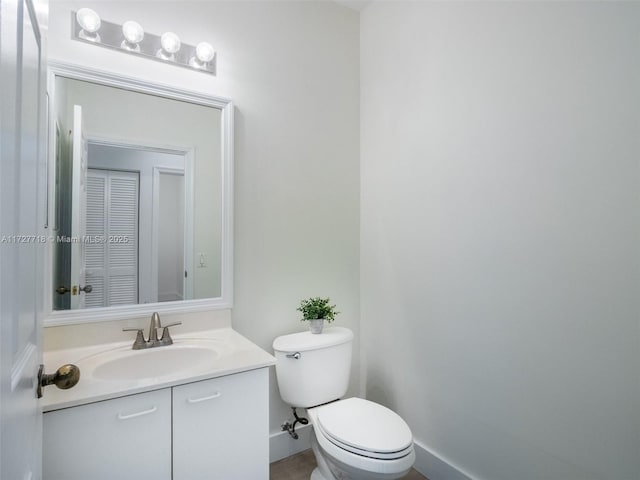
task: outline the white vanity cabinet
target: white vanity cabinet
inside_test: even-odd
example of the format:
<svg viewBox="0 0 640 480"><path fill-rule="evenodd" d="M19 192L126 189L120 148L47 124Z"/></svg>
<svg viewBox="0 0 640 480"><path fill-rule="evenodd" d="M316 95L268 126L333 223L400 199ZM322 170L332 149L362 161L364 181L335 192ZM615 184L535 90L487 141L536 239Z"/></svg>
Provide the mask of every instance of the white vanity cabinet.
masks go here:
<svg viewBox="0 0 640 480"><path fill-rule="evenodd" d="M139 394L44 413L43 480L267 480L269 475L268 390L268 367L247 371Z"/></svg>
<svg viewBox="0 0 640 480"><path fill-rule="evenodd" d="M173 480L267 480L269 476L268 399L268 370L264 368L239 374L226 376L180 386L173 388Z"/></svg>
<svg viewBox="0 0 640 480"><path fill-rule="evenodd" d="M155 480L171 480L171 389L164 389L45 413L43 423L43 479L48 480L111 480L118 479Z"/></svg>

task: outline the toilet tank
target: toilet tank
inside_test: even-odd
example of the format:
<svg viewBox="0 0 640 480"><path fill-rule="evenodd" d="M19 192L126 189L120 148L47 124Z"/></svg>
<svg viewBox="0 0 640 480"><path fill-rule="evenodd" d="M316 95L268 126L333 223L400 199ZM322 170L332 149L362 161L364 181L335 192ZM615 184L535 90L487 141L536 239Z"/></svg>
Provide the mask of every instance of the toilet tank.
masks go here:
<svg viewBox="0 0 640 480"><path fill-rule="evenodd" d="M309 332L298 333L277 337L273 343L276 360L276 372L279 389L283 401L293 407L309 408L338 399L346 393L350 375L353 334L351 330L341 327L325 328L321 334L313 334Z"/></svg>

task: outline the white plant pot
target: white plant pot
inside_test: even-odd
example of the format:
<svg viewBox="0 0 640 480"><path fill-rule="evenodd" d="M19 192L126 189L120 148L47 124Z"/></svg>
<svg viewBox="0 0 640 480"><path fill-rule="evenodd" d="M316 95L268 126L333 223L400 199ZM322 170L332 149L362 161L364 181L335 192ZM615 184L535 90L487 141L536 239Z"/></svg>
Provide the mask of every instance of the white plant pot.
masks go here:
<svg viewBox="0 0 640 480"><path fill-rule="evenodd" d="M311 334L318 334L322 333L324 323L324 319L311 319L313 320L309 320Z"/></svg>

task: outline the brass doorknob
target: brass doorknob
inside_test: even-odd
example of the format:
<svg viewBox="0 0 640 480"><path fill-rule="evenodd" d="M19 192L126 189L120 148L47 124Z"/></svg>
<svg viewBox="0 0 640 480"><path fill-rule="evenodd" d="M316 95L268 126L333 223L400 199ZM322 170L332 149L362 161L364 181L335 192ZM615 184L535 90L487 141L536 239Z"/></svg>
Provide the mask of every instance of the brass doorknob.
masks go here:
<svg viewBox="0 0 640 480"><path fill-rule="evenodd" d="M55 292L61 295L68 293L72 290L64 286L59 286L61 287L56 288Z"/></svg>
<svg viewBox="0 0 640 480"><path fill-rule="evenodd" d="M38 383L37 394L38 398L42 398L42 387L54 384L60 389L68 389L74 387L78 382L80 378L80 369L76 365L70 364L65 364L58 369L54 374L44 374L44 365L40 365L38 376Z"/></svg>

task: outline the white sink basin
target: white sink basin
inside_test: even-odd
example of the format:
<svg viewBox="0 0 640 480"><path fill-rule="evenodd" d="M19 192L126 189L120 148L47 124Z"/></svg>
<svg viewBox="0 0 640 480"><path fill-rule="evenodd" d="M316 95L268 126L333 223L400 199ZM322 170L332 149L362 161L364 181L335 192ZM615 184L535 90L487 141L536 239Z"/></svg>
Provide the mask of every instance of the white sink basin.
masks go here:
<svg viewBox="0 0 640 480"><path fill-rule="evenodd" d="M190 341L183 341L172 345L139 350L133 350L130 346L113 349L89 356L77 362L84 378L107 381L143 381L168 377L196 372L213 367L217 359L223 354L229 353L229 346L213 341L199 341L194 339Z"/></svg>
<svg viewBox="0 0 640 480"><path fill-rule="evenodd" d="M144 378L156 378L185 372L195 368L200 368L212 363L220 354L216 351L208 348L184 346L167 346L144 350L132 351L126 355L120 355L97 365L93 372L93 377L97 379L114 380L134 380Z"/></svg>

